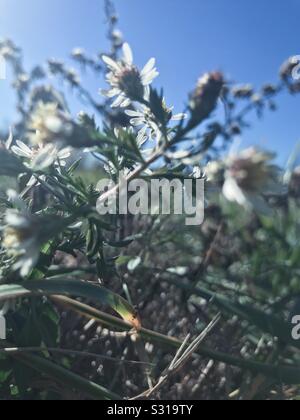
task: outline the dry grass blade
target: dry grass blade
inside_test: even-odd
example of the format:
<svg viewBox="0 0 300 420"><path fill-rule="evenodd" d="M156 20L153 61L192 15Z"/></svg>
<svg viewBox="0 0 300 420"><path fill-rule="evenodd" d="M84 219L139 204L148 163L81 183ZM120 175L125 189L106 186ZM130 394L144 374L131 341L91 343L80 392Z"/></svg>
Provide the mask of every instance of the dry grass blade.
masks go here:
<svg viewBox="0 0 300 420"><path fill-rule="evenodd" d="M215 328L219 322L221 318L221 314L218 314L213 320L197 338L185 349L190 336L187 336L179 350L177 352L173 360L170 365L166 370L161 376L157 384L152 388L148 390L136 397L131 400L137 400L145 398L149 398L156 392L175 374L186 365L192 356L199 348L199 347L211 332Z"/></svg>

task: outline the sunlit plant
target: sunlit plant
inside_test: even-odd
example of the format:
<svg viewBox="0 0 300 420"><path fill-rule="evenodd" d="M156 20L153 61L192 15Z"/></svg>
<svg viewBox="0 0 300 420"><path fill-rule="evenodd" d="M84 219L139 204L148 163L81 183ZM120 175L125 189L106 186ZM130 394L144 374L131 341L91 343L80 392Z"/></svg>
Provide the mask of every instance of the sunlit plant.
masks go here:
<svg viewBox="0 0 300 420"><path fill-rule="evenodd" d="M73 49L72 58L81 70L90 70L104 76L99 95L86 89L78 74L59 60L52 60L27 72L23 66L21 51L11 40L0 41L0 53L12 67L20 117L6 141L4 136L0 146L1 204L0 328L5 327L5 339L0 341L0 399L118 399L134 397L212 398L208 385L203 396L201 386L208 376L217 383L220 397L229 398L228 390L224 384L225 366L229 369L232 383L232 398L280 398L283 385L296 396L300 375L298 364L300 343L293 339L291 319L299 292L299 168L292 164L287 173L275 165L273 153L252 148L232 153L229 148L242 133L247 134L249 113L255 112L259 115L276 109L275 99L283 91L299 93L299 81L292 77L296 61L291 59L282 67L277 85L267 85L258 90L249 85L233 85L221 72L211 71L204 74L184 100L187 105L183 112L175 113L163 92L155 87L159 80L155 59L151 58L141 71L134 63L132 50L117 27L118 22L111 1L106 1L106 8L112 52L89 57L81 47ZM140 178L148 182L152 179L204 179L206 184L206 216L203 225L191 228L185 225L180 215L100 215L96 208L100 195L118 194L120 175L131 181ZM84 109L77 117L70 113L64 92L49 84L49 75L68 84L83 101ZM97 187L99 180L108 177L113 181L114 188L100 192ZM217 108L225 108L224 120L218 118ZM175 391L172 381L179 381Z"/></svg>

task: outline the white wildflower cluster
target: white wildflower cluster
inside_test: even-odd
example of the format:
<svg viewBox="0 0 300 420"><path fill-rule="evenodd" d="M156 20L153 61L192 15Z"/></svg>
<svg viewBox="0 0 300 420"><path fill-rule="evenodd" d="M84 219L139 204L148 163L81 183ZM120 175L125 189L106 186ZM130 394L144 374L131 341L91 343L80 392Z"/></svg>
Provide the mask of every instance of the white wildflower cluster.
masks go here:
<svg viewBox="0 0 300 420"><path fill-rule="evenodd" d="M30 120L28 128L30 142L34 145L42 145L50 143L65 144L67 139L71 137L73 130L73 124L70 116L58 108L58 106L54 103L49 103L45 104L41 102L37 106Z"/></svg>
<svg viewBox="0 0 300 420"><path fill-rule="evenodd" d="M28 126L28 133L29 145L20 140L13 141L13 136L11 132L8 140L4 143L2 142L3 147L7 150L11 150L16 156L20 157L24 160L24 164L29 168L33 170L43 170L54 164L61 167L65 166L67 159L72 155L72 149L68 144L68 140L73 132L73 124L70 116L60 110L55 103L49 103L45 104L41 102L37 106L32 116Z"/></svg>
<svg viewBox="0 0 300 420"><path fill-rule="evenodd" d="M159 144L162 134L161 130L153 113L150 108L144 105L140 105L140 110L126 110L126 114L131 118L130 122L132 126L138 128L138 132L137 141L139 145L143 145L146 141L151 140L156 140ZM181 121L186 118L186 114L181 113L174 115L172 114L173 108L168 108L164 100L163 103L166 115L169 121Z"/></svg>
<svg viewBox="0 0 300 420"><path fill-rule="evenodd" d="M206 172L207 180L212 184L221 187L223 194L228 201L235 202L242 206L247 210L254 211L267 215L270 211L267 198L271 195L281 194L283 192L282 185L279 181L279 168L273 164L274 155L254 148L250 148L238 153L232 154L221 162L213 162L208 165Z"/></svg>
<svg viewBox="0 0 300 420"><path fill-rule="evenodd" d="M71 148L67 147L60 150L56 145L52 144L44 145L46 146L39 145L36 147L30 147L21 141L17 140L15 145L11 147L12 152L16 155L20 156L28 161L28 166L36 170L41 170L45 169L53 164L63 167L66 165L66 161L71 155Z"/></svg>
<svg viewBox="0 0 300 420"><path fill-rule="evenodd" d="M16 261L13 267L16 270L20 270L20 274L24 276L28 275L37 262L40 254L40 249L39 232L41 228L38 223L36 218L24 210L23 211L13 210L7 210L5 215L2 245L3 245L6 250L8 255L14 258Z"/></svg>
<svg viewBox="0 0 300 420"><path fill-rule="evenodd" d="M66 161L71 155L72 147L65 147L66 143L65 139L72 133L73 127L71 118L63 112L53 103L39 103L29 122L29 145L19 140L14 141L12 131L6 142L1 142L0 150L3 170L4 175L14 175L24 173L29 169L34 172L44 170L53 164L59 168L66 165ZM13 207L6 210L3 219L3 225L1 234L2 244L8 257L12 258L14 262L12 266L15 271L19 271L21 276L25 277L32 271L39 258L41 246L45 240L45 233L55 229L55 220L52 226L51 220L46 221L30 213L25 203L15 191L9 190L8 195ZM37 176L33 174L26 186L31 187L39 184ZM45 176L41 174L40 179L45 180Z"/></svg>
<svg viewBox="0 0 300 420"><path fill-rule="evenodd" d="M106 80L111 85L111 89L107 91L101 91L104 95L110 98L117 97L115 101L113 102L112 107L121 107L126 108L134 101L143 101L149 90L149 86L159 74L155 67L155 58L150 59L141 72L133 63L133 56L132 51L129 45L126 42L123 46L123 58L119 61L115 61L110 57L105 55L102 57L109 69Z"/></svg>
<svg viewBox="0 0 300 420"><path fill-rule="evenodd" d="M22 277L28 276L36 265L39 259L42 245L48 241L52 237L61 232L61 230L67 222L59 216L36 214L32 213L25 201L20 196L16 191L11 189L7 191L7 200L12 204L5 212L3 216L1 230L1 238L2 246L6 252L6 255L12 260L11 265L14 271L18 271Z"/></svg>
<svg viewBox="0 0 300 420"><path fill-rule="evenodd" d="M128 109L124 112L131 118L130 123L134 128L138 128L137 142L140 147L148 140L154 140L159 144L162 134L161 128L156 118L149 105L150 95L150 86L153 81L159 74L155 66L155 59L151 58L141 72L133 63L133 57L132 50L126 42L123 46L123 57L120 61L116 61L108 56L103 56L103 60L109 68L109 72L106 79L112 89L100 92L109 98L116 98L112 104L113 108L119 107L123 108L127 108L138 102L136 109ZM167 122L174 121L180 121L187 117L184 113L173 115L173 108L168 108L164 99L162 105L163 106Z"/></svg>

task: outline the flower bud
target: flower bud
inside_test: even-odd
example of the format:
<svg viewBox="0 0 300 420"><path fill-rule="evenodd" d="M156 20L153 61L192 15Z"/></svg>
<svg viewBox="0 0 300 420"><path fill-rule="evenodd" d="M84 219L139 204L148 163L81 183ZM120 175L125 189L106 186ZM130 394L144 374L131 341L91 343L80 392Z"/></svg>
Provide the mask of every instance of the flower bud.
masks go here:
<svg viewBox="0 0 300 420"><path fill-rule="evenodd" d="M220 97L224 83L224 78L221 72L214 72L205 74L202 78L200 78L194 91L190 97L190 109L192 116L192 121L194 124L198 124L210 116L211 112L215 109L219 97Z"/></svg>
<svg viewBox="0 0 300 420"><path fill-rule="evenodd" d="M71 55L73 59L78 60L80 62L84 62L86 59L86 55L84 49L80 48L74 48L72 51Z"/></svg>
<svg viewBox="0 0 300 420"><path fill-rule="evenodd" d="M252 86L253 85L246 85L242 86L237 86L232 89L232 93L235 98L241 99L245 99L249 98L254 94L254 90Z"/></svg>
<svg viewBox="0 0 300 420"><path fill-rule="evenodd" d="M278 87L274 85L270 84L265 84L267 85L264 85L262 90L264 95L269 96L275 95L278 91Z"/></svg>
<svg viewBox="0 0 300 420"><path fill-rule="evenodd" d="M11 209L7 210L4 217L5 225L2 234L2 244L8 256L15 260L13 268L20 271L21 276L26 277L34 267L39 259L41 246L51 238L58 234L69 222L57 216L38 216L31 214L25 207L21 210Z"/></svg>

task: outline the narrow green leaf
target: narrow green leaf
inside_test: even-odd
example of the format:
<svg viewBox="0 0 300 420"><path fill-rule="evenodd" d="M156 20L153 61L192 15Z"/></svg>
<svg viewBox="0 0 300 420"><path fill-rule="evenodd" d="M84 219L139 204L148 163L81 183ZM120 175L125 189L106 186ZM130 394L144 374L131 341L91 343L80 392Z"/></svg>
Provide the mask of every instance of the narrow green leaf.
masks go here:
<svg viewBox="0 0 300 420"><path fill-rule="evenodd" d="M300 342L295 341L292 337L291 332L291 325L287 322L279 318L256 307L232 301L229 299L202 288L197 287L193 287L181 281L174 279L165 279L163 280L181 289L207 300L220 309L232 314L236 315L265 332L273 336L278 338L287 344L291 344L295 347L300 348Z"/></svg>
<svg viewBox="0 0 300 420"><path fill-rule="evenodd" d="M246 360L224 353L213 350L205 346L201 346L197 353L203 356L226 364L231 366L235 366L255 374L261 374L272 379L281 384L295 385L300 383L300 368L297 366L274 365L261 363L254 361ZM130 324L123 321L113 316L104 313L87 305L81 303L68 298L60 297L59 296L58 301L63 304L88 318L94 319L106 327L116 329L123 331L129 331L131 328ZM182 346L182 342L176 338L168 336L143 328L141 328L139 332L144 339L151 342L169 349L173 348L177 349Z"/></svg>
<svg viewBox="0 0 300 420"><path fill-rule="evenodd" d="M42 357L36 356L29 353L23 353L21 354L11 354L10 356L41 374L43 374L57 381L63 385L68 386L74 391L81 392L85 395L96 400L121 400L121 397L99 385L80 376Z"/></svg>
<svg viewBox="0 0 300 420"><path fill-rule="evenodd" d="M16 284L0 285L0 301L11 299L24 297L32 295L56 295L73 296L85 298L97 303L101 303L110 307L116 312L125 320L129 322L134 326L138 327L140 325L137 321L136 311L125 299L103 287L82 281L61 279L56 277L57 278L49 280L29 281L25 282L22 284Z"/></svg>

